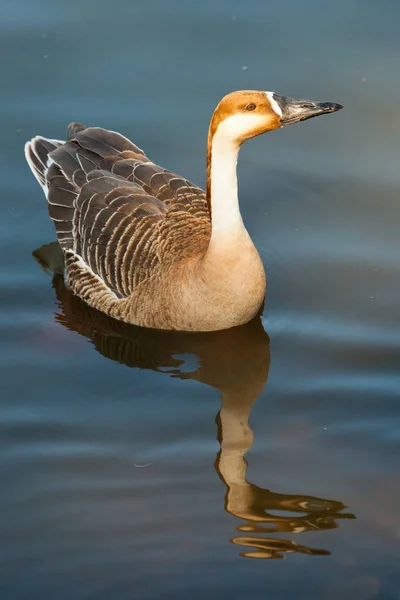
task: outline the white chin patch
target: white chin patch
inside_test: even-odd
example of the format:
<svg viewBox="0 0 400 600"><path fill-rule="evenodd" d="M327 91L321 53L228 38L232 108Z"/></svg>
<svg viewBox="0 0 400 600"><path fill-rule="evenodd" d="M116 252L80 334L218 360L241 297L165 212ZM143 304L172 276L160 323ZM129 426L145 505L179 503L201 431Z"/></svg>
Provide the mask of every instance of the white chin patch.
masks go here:
<svg viewBox="0 0 400 600"><path fill-rule="evenodd" d="M281 108L273 96L274 92L269 91L265 92L265 93L270 102L271 106L276 114L280 117L282 117L282 112Z"/></svg>
<svg viewBox="0 0 400 600"><path fill-rule="evenodd" d="M227 139L234 140L258 128L265 128L266 123L266 119L264 115L259 115L251 112L247 113L240 113L232 115L228 117L220 123L214 136L214 139Z"/></svg>

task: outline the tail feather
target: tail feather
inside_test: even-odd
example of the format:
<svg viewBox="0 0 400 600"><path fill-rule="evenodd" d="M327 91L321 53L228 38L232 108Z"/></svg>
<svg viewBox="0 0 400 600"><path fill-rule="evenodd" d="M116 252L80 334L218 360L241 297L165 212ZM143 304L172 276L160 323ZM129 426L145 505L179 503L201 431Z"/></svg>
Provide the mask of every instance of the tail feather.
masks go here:
<svg viewBox="0 0 400 600"><path fill-rule="evenodd" d="M73 201L76 196L77 191L73 184L67 180L62 171L55 163L50 154L66 144L63 141L48 139L38 136L25 144L25 153L26 159L33 173L43 189L48 201L48 207L49 215L54 221L59 240L61 247L65 249L73 246ZM79 170L79 164L75 159L75 168Z"/></svg>
<svg viewBox="0 0 400 600"><path fill-rule="evenodd" d="M25 144L25 157L34 175L47 195L47 190L46 175L52 159L49 159L49 153L53 151L65 142L62 141L49 139L37 136Z"/></svg>

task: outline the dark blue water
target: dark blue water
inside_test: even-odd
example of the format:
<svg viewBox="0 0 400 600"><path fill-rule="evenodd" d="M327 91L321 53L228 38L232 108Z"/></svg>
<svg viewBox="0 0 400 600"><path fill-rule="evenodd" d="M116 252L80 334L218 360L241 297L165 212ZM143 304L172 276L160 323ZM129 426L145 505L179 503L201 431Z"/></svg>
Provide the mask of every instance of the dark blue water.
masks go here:
<svg viewBox="0 0 400 600"><path fill-rule="evenodd" d="M400 598L400 237L400 79L398 75L400 4L394 1L338 0L334 3L254 0L186 2L179 0L121 1L3 0L0 6L1 119L0 322L1 393L0 600L260 599L394 600ZM345 111L256 138L242 149L239 165L241 207L246 224L262 256L268 276L268 296L262 319L238 330L200 336L160 334L118 324L84 306L66 290L61 279L45 273L31 255L37 247L56 239L42 193L24 161L22 144L36 133L63 139L67 122L77 120L118 130L134 140L154 160L204 186L205 143L209 118L221 95L238 88L271 90L286 95L345 104Z"/></svg>

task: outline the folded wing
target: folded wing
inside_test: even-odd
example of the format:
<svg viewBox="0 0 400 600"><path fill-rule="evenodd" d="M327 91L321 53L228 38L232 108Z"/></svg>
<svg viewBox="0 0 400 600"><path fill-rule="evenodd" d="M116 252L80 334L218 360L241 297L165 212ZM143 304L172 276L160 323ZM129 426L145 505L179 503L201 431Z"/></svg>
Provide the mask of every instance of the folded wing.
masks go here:
<svg viewBox="0 0 400 600"><path fill-rule="evenodd" d="M142 282L169 263L205 251L211 232L210 215L204 192L186 180L156 165L134 144L119 134L99 128L87 128L77 122L68 127L68 139L66 143L37 137L27 144L27 159L47 195L50 217L54 220L60 244L65 252L71 252L80 257L87 267L119 298L126 297Z"/></svg>

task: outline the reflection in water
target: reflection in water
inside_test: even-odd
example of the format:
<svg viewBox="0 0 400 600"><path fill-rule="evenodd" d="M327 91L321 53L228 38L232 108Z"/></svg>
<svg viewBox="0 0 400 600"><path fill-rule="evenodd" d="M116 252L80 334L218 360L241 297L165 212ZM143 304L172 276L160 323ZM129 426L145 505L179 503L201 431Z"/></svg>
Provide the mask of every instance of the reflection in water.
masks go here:
<svg viewBox="0 0 400 600"><path fill-rule="evenodd" d="M230 514L245 521L236 530L245 534L233 537L231 541L240 546L256 548L241 555L253 558L282 558L287 551L315 555L330 555L328 550L311 548L287 539L276 537L277 533L295 533L332 529L337 527L337 520L355 518L353 514L342 512L345 507L341 502L306 495L278 494L249 483L246 479L247 464L245 455L253 443L253 433L249 425L250 413L268 378L270 355L269 339L263 328L260 316L244 326L224 331L207 333L184 333L149 330L119 322L87 306L66 287L61 273L60 252L58 244L54 243L35 251L34 255L41 265L55 272L53 284L61 310L55 317L63 326L88 338L102 355L127 366L159 371L181 379L192 379L211 386L221 393L221 408L217 418L220 449L215 464L216 469L226 487L225 508ZM198 357L198 368L191 372L183 371L185 360L177 357L188 354Z"/></svg>

